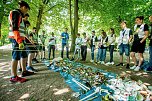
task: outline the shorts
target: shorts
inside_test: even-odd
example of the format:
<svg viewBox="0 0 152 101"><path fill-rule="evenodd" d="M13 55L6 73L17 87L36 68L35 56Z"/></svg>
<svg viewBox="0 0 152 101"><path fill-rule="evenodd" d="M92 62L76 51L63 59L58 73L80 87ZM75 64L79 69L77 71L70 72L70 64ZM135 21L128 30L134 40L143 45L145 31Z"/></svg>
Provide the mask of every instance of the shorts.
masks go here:
<svg viewBox="0 0 152 101"><path fill-rule="evenodd" d="M19 49L19 45L16 41L15 39L11 39L10 37L10 40L12 44L12 50L13 48L12 55L12 59L16 60L20 60L22 58L27 58L27 53L26 49L21 50ZM25 46L25 43L24 44Z"/></svg>
<svg viewBox="0 0 152 101"><path fill-rule="evenodd" d="M144 53L146 44L146 41L145 41L142 43L139 42L143 39L140 39L138 40L133 41L133 43L131 48L131 52L142 53Z"/></svg>
<svg viewBox="0 0 152 101"><path fill-rule="evenodd" d="M130 55L130 48L129 44L120 44L119 47L119 54L122 55L123 55L124 51L125 53L125 55L128 56Z"/></svg>
<svg viewBox="0 0 152 101"><path fill-rule="evenodd" d="M27 52L29 53L33 53L37 52L37 48L35 47L33 47L35 46L30 43L26 43L27 46L26 47Z"/></svg>

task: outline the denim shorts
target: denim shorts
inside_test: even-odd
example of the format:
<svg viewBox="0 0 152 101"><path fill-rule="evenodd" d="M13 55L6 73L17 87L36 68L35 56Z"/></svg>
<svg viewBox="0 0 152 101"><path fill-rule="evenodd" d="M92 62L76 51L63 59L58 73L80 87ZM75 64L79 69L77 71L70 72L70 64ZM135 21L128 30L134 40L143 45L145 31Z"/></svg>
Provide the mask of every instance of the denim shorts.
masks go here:
<svg viewBox="0 0 152 101"><path fill-rule="evenodd" d="M129 44L120 44L119 47L119 54L122 55L123 55L124 51L125 53L125 55L128 56L130 55L130 48Z"/></svg>
<svg viewBox="0 0 152 101"><path fill-rule="evenodd" d="M27 58L27 54L26 49L21 50L19 49L19 45L16 41L15 39L10 39L10 41L12 44L12 50L13 48L12 55L12 59L16 60L20 60L22 58ZM24 45L25 45L25 44L24 43Z"/></svg>

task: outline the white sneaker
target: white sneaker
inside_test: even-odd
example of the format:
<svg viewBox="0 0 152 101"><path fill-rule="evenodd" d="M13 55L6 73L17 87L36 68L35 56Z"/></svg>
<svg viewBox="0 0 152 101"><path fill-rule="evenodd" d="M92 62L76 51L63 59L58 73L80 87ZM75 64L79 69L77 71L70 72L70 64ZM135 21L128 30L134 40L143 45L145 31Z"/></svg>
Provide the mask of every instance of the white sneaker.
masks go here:
<svg viewBox="0 0 152 101"><path fill-rule="evenodd" d="M94 60L90 60L90 62L94 62Z"/></svg>
<svg viewBox="0 0 152 101"><path fill-rule="evenodd" d="M130 67L130 69L134 69L138 66L133 65L135 66Z"/></svg>
<svg viewBox="0 0 152 101"><path fill-rule="evenodd" d="M133 70L135 71L139 71L140 69L140 67L138 66Z"/></svg>
<svg viewBox="0 0 152 101"><path fill-rule="evenodd" d="M100 61L97 62L98 64L102 62Z"/></svg>
<svg viewBox="0 0 152 101"><path fill-rule="evenodd" d="M107 62L106 65L110 65L111 63L112 62Z"/></svg>
<svg viewBox="0 0 152 101"><path fill-rule="evenodd" d="M111 65L114 65L114 62L111 62Z"/></svg>
<svg viewBox="0 0 152 101"><path fill-rule="evenodd" d="M103 61L101 61L101 64L105 64L105 62Z"/></svg>

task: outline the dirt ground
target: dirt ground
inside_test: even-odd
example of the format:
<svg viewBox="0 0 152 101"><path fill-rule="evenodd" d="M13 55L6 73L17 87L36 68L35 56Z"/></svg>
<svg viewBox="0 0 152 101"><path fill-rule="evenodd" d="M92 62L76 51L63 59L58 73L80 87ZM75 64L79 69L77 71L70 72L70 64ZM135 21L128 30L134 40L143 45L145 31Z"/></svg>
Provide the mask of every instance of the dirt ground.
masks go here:
<svg viewBox="0 0 152 101"><path fill-rule="evenodd" d="M11 51L4 50L0 50L0 101L77 101L79 100L73 97L72 96L73 91L68 87L64 81L64 80L58 72L54 72L49 70L48 69L43 63L34 64L34 68L36 68L40 71L34 75L26 77L28 80L28 81L24 83L20 83L12 84L9 82L10 74L11 53ZM130 74L132 78L136 80L140 80L145 83L152 85L152 74L144 72L144 71L135 72L131 70L125 69L125 66L123 67L108 66L102 65L93 64L89 62L90 58L90 54L88 51L87 61L85 62L81 62L81 63L99 68L109 72L114 72L112 73L120 74L124 72ZM119 60L119 56L117 52L114 53L114 58L115 64L117 64ZM145 58L148 59L148 53L145 53ZM109 52L107 55L107 62L109 59ZM57 54L56 57L59 56L59 52L55 53Z"/></svg>

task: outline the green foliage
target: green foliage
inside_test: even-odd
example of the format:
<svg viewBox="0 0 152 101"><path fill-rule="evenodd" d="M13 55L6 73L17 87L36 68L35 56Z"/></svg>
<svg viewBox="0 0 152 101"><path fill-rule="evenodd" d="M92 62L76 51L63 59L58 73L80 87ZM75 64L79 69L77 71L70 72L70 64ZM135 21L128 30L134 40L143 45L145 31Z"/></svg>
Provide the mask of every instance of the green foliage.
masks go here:
<svg viewBox="0 0 152 101"><path fill-rule="evenodd" d="M116 32L116 34L119 34L120 28L120 23L119 25L120 20L126 20L128 23L128 27L133 28L134 24L135 17L139 15L141 15L145 16L145 23L149 23L148 18L152 13L152 4L151 0L79 0L79 12L78 10L79 18L79 28L78 28L80 33L84 32L91 33L91 30L95 30L99 35L101 29L103 29L107 32L108 32L110 27L111 27L115 28ZM60 35L60 34L63 30L64 27L68 27L68 29L70 29L70 25L69 20L70 20L69 15L68 4L68 0L24 0L30 4L31 9L29 12L30 17L29 20L31 24L30 29L36 25L37 20L38 12L40 5L43 5L44 9L43 15L42 18L42 23L40 27L40 29L46 30L48 32L46 33L55 32L56 35ZM8 23L7 18L10 10L17 8L17 1L19 0L15 0L9 1L11 0L4 0L6 1L4 5L4 16L2 24L2 35L7 35L8 31ZM74 0L72 0L72 13L74 10ZM73 14L71 18L74 18Z"/></svg>

